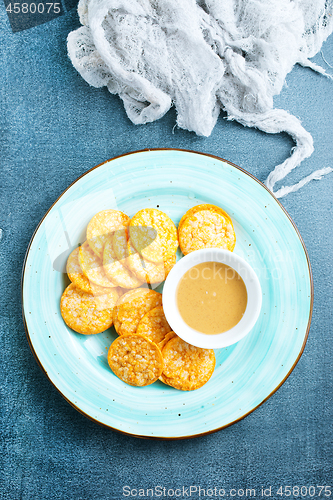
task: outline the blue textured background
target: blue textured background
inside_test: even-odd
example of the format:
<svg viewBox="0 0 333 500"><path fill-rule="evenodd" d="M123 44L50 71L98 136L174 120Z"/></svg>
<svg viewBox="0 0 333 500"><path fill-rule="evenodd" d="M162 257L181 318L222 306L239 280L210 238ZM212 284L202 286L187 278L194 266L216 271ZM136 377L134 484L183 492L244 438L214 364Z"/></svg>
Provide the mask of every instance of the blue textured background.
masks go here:
<svg viewBox="0 0 333 500"><path fill-rule="evenodd" d="M314 276L315 296L312 326L304 353L289 379L268 401L244 420L218 433L186 441L147 441L121 435L90 422L69 405L51 385L37 365L27 343L21 315L20 288L21 269L26 249L35 227L46 211L69 184L85 171L109 158L126 152L149 147L171 147L197 150L223 157L246 169L263 181L273 167L289 155L293 142L286 134L268 135L220 118L210 138L200 138L191 133L173 127L176 119L174 109L158 122L136 127L127 118L120 100L103 89L90 88L75 71L66 54L67 33L79 25L75 9L48 23L13 34L3 4L0 8L1 86L0 132L1 150L0 223L2 238L0 242L1 388L1 446L0 499L46 499L122 499L122 486L149 488L159 484L171 488L196 484L202 487L256 488L258 497L262 486L273 486L272 492L282 485L324 485L333 483L332 423L333 419L332 391L333 255L332 215L333 211L333 174L319 182L315 182L281 200L298 227L309 252ZM298 116L314 139L315 153L287 178L290 183L320 167L333 166L333 82L305 68L295 67L275 104ZM333 37L323 45L323 55L333 67ZM319 54L315 59L333 73Z"/></svg>

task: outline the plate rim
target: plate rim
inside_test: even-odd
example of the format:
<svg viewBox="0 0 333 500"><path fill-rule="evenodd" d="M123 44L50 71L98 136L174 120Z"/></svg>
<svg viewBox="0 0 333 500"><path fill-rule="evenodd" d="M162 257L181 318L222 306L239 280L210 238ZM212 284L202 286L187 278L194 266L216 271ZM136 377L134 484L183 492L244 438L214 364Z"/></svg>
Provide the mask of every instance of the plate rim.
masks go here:
<svg viewBox="0 0 333 500"><path fill-rule="evenodd" d="M45 213L36 227L31 237L24 257L21 275L21 295L22 315L25 332L28 343L34 357L38 365L48 380L67 402L80 413L90 420L105 428L110 429L124 435L143 439L154 440L174 440L191 439L212 434L221 430L229 427L242 420L266 402L286 381L298 363L304 351L309 334L313 310L314 294L314 288L312 271L308 252L302 237L295 223L283 205L267 187L266 185L249 172L230 161L215 155L194 150L178 148L146 148L121 154L111 158L89 169L74 180L57 198ZM23 293L26 264L33 241L40 227L47 216L54 206L67 191L82 178L89 173L105 164L117 159L138 153L149 152L156 152L173 151L197 154L215 159L226 163L239 170L254 180L269 193L290 221L299 239L304 251L308 267L311 293L309 315L306 331L300 351L292 366L284 378L268 396L252 409L237 419L225 425L209 431L191 435L170 437L160 436L147 436L128 432L115 428L100 421L87 414L66 397L50 378L40 360L33 346L28 327L25 315Z"/></svg>

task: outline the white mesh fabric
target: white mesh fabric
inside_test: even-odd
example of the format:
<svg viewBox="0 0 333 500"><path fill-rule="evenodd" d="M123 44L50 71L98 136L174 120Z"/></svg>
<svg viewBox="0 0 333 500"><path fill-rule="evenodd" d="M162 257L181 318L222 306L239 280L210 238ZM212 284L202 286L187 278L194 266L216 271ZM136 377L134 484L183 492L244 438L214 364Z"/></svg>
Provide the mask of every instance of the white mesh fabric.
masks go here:
<svg viewBox="0 0 333 500"><path fill-rule="evenodd" d="M227 112L228 118L269 133L286 132L292 136L296 144L291 157L272 171L265 184L273 191L276 182L282 179L313 151L312 138L297 119L283 110L273 109L273 96L281 92L287 73L298 63L324 73L322 69L308 60L319 51L322 43L333 30L333 0L173 0L80 0L78 10L82 27L68 35L68 52L73 65L90 85L97 87L106 86L111 93L120 94L128 116L136 125L151 122L163 116L172 104L176 107L178 126L204 136L210 135L221 109ZM295 186L282 188L274 194L281 196L297 189L313 178L317 179L333 169L325 169L312 174Z"/></svg>

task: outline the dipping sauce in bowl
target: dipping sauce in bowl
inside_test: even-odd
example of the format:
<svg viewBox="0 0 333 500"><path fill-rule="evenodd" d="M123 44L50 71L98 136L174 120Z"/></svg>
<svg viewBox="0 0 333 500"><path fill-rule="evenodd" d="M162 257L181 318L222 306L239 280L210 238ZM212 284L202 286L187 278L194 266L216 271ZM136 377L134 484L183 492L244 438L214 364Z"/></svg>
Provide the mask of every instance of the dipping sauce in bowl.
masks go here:
<svg viewBox="0 0 333 500"><path fill-rule="evenodd" d="M200 332L207 334L217 334L222 333L234 327L242 318L246 309L247 301L247 291L243 280L238 273L234 269L227 265L219 262L203 262L192 267L184 274L180 280L177 288L176 297L179 312L184 321L192 328Z"/></svg>
<svg viewBox="0 0 333 500"><path fill-rule="evenodd" d="M191 252L178 261L169 274L165 282L162 297L164 313L169 324L174 332L185 341L198 347L207 348L219 348L234 344L247 335L254 326L260 314L262 299L262 293L258 277L252 268L244 259L233 252L227 250L215 248L208 248Z"/></svg>

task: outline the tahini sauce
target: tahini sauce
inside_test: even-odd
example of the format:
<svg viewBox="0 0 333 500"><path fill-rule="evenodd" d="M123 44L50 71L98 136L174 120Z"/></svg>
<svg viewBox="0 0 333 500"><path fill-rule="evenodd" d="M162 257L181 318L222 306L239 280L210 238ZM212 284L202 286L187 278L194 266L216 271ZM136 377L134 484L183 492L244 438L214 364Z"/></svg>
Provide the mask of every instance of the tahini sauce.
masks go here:
<svg viewBox="0 0 333 500"><path fill-rule="evenodd" d="M194 266L186 272L179 282L176 299L179 311L183 319L189 326L198 331L207 334L216 334L224 332L230 329L238 323L242 317L245 311L247 303L247 291L244 282L237 272L229 266L218 262L205 262Z"/></svg>

